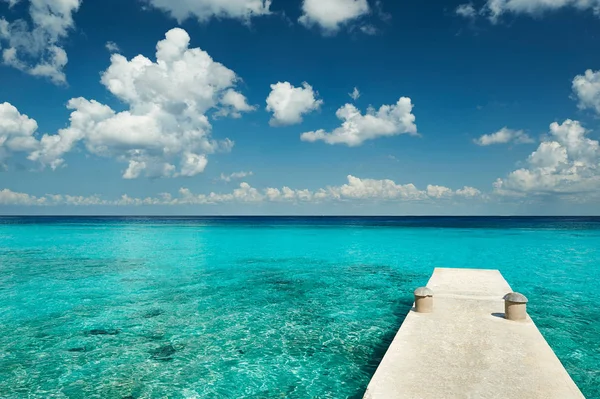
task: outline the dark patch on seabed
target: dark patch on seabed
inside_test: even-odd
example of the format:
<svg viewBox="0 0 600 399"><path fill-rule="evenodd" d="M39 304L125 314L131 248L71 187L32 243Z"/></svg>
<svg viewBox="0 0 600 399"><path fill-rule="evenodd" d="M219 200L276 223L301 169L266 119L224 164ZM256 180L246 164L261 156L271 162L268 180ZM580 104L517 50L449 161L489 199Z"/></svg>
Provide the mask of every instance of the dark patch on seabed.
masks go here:
<svg viewBox="0 0 600 399"><path fill-rule="evenodd" d="M295 265L300 264L316 264L325 263L325 262L310 258L299 257L277 258L266 258L243 258L236 260L240 264L246 264L248 265L257 264L269 265L276 264L274 265L289 264Z"/></svg>
<svg viewBox="0 0 600 399"><path fill-rule="evenodd" d="M71 352L86 352L86 347L77 347L73 348L70 348L66 351Z"/></svg>
<svg viewBox="0 0 600 399"><path fill-rule="evenodd" d="M143 314L142 317L145 318L153 318L161 315L164 314L164 310L160 309L151 309Z"/></svg>
<svg viewBox="0 0 600 399"><path fill-rule="evenodd" d="M101 335L118 335L121 331L117 329L93 329L86 332L86 335L94 336Z"/></svg>
<svg viewBox="0 0 600 399"><path fill-rule="evenodd" d="M168 361L172 360L172 356L177 352L176 348L171 344L168 344L152 350L149 352L152 358L156 360L163 361Z"/></svg>
<svg viewBox="0 0 600 399"><path fill-rule="evenodd" d="M151 341L159 341L164 339L165 338L165 334L161 332L150 332L148 333L143 335L143 337Z"/></svg>

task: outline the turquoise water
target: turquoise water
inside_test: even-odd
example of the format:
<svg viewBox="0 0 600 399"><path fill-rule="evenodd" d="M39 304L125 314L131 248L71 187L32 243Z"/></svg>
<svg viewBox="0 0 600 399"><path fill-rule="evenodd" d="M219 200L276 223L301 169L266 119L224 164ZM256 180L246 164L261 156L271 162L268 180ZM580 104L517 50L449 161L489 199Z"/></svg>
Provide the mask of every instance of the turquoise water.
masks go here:
<svg viewBox="0 0 600 399"><path fill-rule="evenodd" d="M499 268L512 287L530 297L529 313L587 398L600 398L600 219L378 218L210 218L206 219L94 218L0 218L0 398L360 398L386 349L412 303L412 289L427 282L434 266Z"/></svg>

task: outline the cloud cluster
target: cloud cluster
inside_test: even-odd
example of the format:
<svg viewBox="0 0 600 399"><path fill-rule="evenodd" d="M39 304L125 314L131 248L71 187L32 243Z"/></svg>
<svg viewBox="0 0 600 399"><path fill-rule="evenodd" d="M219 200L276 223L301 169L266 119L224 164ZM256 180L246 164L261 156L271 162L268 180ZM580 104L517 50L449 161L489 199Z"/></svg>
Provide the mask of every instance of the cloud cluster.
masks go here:
<svg viewBox="0 0 600 399"><path fill-rule="evenodd" d="M420 190L412 184L398 184L391 180L363 179L350 175L347 178L347 183L340 186L329 186L313 191L306 189L295 189L285 186L281 188L268 188L261 190L252 187L246 183L241 183L239 188L228 194L219 194L213 193L196 195L185 189L180 190L180 198L170 200L170 204L209 204L231 202L304 202L318 203L325 201L430 201L454 198L473 198L482 196L480 191L471 187L466 187L455 191L447 187L430 185L424 190Z"/></svg>
<svg viewBox="0 0 600 399"><path fill-rule="evenodd" d="M213 17L237 19L247 22L253 17L261 16L270 14L270 10L271 0L179 0L175 1L171 0L145 0L147 3L156 8L166 12L181 23L185 20L193 17L203 23Z"/></svg>
<svg viewBox="0 0 600 399"><path fill-rule="evenodd" d="M39 197L25 193L15 192L8 189L0 190L0 205L11 206L56 206L60 205L69 206L107 206L146 205L163 205L168 203L171 198L169 194L161 194L159 198L132 198L126 195L116 200L106 200L97 195L85 196L79 196L48 194Z"/></svg>
<svg viewBox="0 0 600 399"><path fill-rule="evenodd" d="M24 193L15 192L8 189L2 189L0 192L0 205L46 205L47 202L45 197L40 198Z"/></svg>
<svg viewBox="0 0 600 399"><path fill-rule="evenodd" d="M510 143L519 144L532 143L535 141L530 137L522 130L515 130L504 127L497 132L490 134L486 134L474 140L475 143L480 146L487 146L497 144L503 144Z"/></svg>
<svg viewBox="0 0 600 399"><path fill-rule="evenodd" d="M271 126L281 126L302 123L302 116L319 109L324 102L316 97L319 96L307 82L303 83L302 87L295 87L288 82L280 82L271 85L271 91L266 100L267 105L266 110L273 113L270 123Z"/></svg>
<svg viewBox="0 0 600 399"><path fill-rule="evenodd" d="M38 143L34 135L38 127L37 122L26 115L21 114L18 109L9 103L0 103L0 166L3 166L3 160L9 156L13 152L30 152L37 148Z"/></svg>
<svg viewBox="0 0 600 399"><path fill-rule="evenodd" d="M599 142L586 137L587 131L578 121L566 120L562 124L554 123L550 125L549 135L529 157L526 162L526 166L510 173L506 178L497 180L494 185L496 193L503 195L545 195L550 194L573 195L600 190L600 147Z"/></svg>
<svg viewBox="0 0 600 399"><path fill-rule="evenodd" d="M37 197L22 193L13 192L7 189L0 191L0 205L100 205L113 206L136 205L196 205L230 203L293 202L319 203L325 201L434 201L453 198L458 199L470 199L483 197L480 191L472 187L465 187L455 191L447 187L430 185L424 190L420 190L412 184L398 184L391 180L363 179L351 175L347 177L347 183L340 186L331 186L313 191L306 189L292 189L288 187L257 189L244 182L230 193L223 193L195 194L186 188L180 188L177 198L166 192L157 197L135 198L124 195L116 200L105 200L97 196L84 197L80 196L46 195L42 197Z"/></svg>
<svg viewBox="0 0 600 399"><path fill-rule="evenodd" d="M600 71L593 71L589 69L582 75L577 75L572 82L572 88L578 102L579 109L591 109L600 115Z"/></svg>
<svg viewBox="0 0 600 399"><path fill-rule="evenodd" d="M300 138L304 141L313 142L321 140L328 144L344 144L350 146L360 146L366 141L378 138L403 134L417 135L417 127L415 123L415 117L412 113L413 105L410 98L401 97L395 105L383 105L377 110L370 107L364 115L353 104L346 104L336 111L336 116L343 121L342 125L331 132L327 132L323 129L303 133Z"/></svg>
<svg viewBox="0 0 600 399"><path fill-rule="evenodd" d="M370 8L367 0L304 0L302 6L302 15L299 19L300 23L307 27L319 26L325 34L334 34L338 32L341 27L357 19L370 13Z"/></svg>
<svg viewBox="0 0 600 399"><path fill-rule="evenodd" d="M455 11L457 15L467 18L474 18L479 15L487 18L493 23L497 23L503 15L510 13L516 15L523 14L533 16L537 16L546 12L550 12L565 8L571 8L582 11L592 11L595 15L600 15L600 0L487 0L483 6L477 11L471 2L459 5Z"/></svg>
<svg viewBox="0 0 600 399"><path fill-rule="evenodd" d="M64 69L68 61L67 53L62 46L62 42L74 27L73 14L80 8L81 0L30 0L29 12L32 22L31 27L26 21L21 19L9 22L4 17L0 17L0 47L2 51L2 60L4 64L8 65L34 76L46 77L56 84L67 84ZM9 0L9 5L13 7L19 0Z"/></svg>
<svg viewBox="0 0 600 399"><path fill-rule="evenodd" d="M207 113L237 116L254 108L247 104L245 97L234 89L239 79L234 72L211 58L209 54L198 48L189 48L190 38L186 31L176 28L166 33L166 38L157 43L156 63L141 55L129 60L118 54L111 55L111 65L102 75L101 82L109 91L126 105L126 110L119 112L97 101L80 98L71 99L67 105L72 111L69 126L52 135L43 135L37 149L31 153L30 159L55 168L64 164L63 156L81 142L90 153L103 157L114 158L129 165L122 176L128 180L144 175L150 177L194 176L203 171L207 164L207 155L219 151L229 151L234 144L230 140L216 141L211 138L211 126Z"/></svg>
<svg viewBox="0 0 600 399"><path fill-rule="evenodd" d="M253 18L272 14L270 8L272 0L142 0L147 4L166 13L181 23L190 18L194 18L201 22L205 22L212 18L223 18L236 19L249 24ZM377 34L378 30L372 24L353 24L372 12L367 0L303 0L301 10L303 14L299 17L298 22L308 28L316 26L326 35L335 35L342 27L357 28L364 33L370 35ZM383 20L388 20L390 16L382 11L380 1L375 1L374 13Z"/></svg>

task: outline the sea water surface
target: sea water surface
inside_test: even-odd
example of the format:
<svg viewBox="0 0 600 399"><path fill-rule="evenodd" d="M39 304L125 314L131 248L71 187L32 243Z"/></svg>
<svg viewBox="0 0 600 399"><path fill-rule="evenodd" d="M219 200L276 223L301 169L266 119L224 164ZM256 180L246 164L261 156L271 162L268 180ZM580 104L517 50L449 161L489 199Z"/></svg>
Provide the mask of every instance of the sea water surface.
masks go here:
<svg viewBox="0 0 600 399"><path fill-rule="evenodd" d="M412 303L412 290L426 283L435 267L499 268L512 287L530 297L529 313L586 397L600 399L600 218L158 218L4 217L0 219L0 398L361 398L370 379Z"/></svg>

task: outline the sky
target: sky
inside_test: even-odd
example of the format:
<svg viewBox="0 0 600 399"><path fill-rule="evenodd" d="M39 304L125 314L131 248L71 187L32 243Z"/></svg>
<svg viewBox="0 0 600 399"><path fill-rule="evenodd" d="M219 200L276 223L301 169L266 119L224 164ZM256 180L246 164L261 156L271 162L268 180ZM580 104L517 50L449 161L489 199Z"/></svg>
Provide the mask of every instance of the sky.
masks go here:
<svg viewBox="0 0 600 399"><path fill-rule="evenodd" d="M379 0L0 0L0 214L195 215L600 215L600 0L459 0L453 1Z"/></svg>

